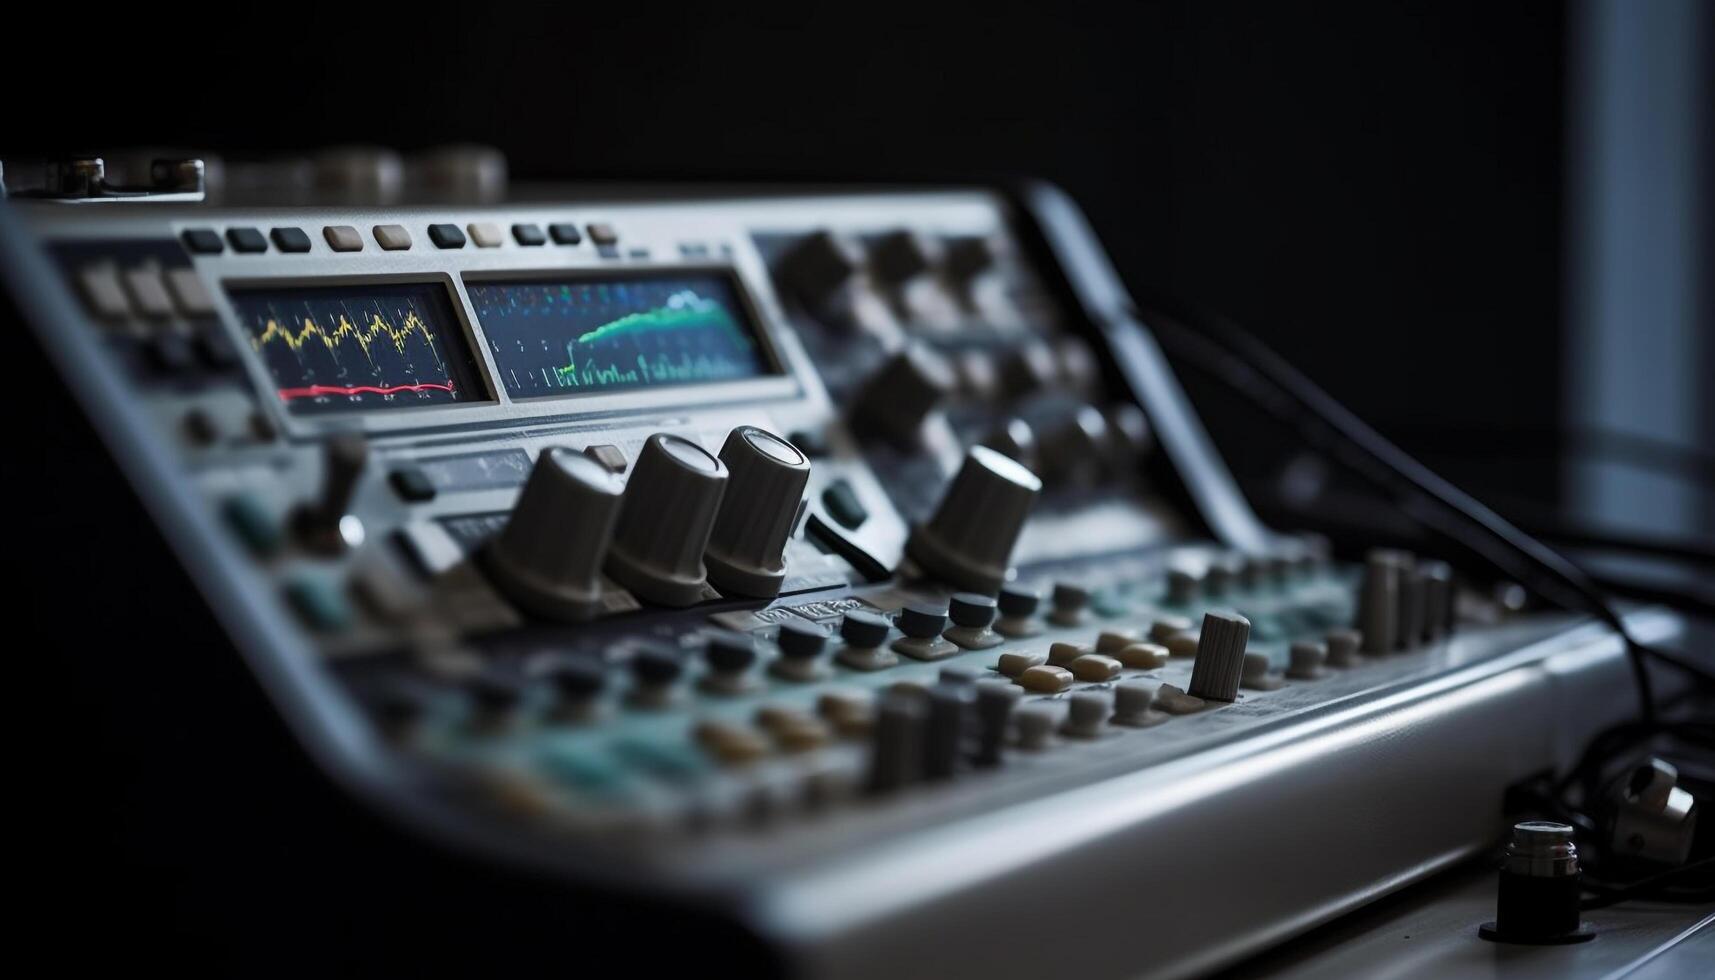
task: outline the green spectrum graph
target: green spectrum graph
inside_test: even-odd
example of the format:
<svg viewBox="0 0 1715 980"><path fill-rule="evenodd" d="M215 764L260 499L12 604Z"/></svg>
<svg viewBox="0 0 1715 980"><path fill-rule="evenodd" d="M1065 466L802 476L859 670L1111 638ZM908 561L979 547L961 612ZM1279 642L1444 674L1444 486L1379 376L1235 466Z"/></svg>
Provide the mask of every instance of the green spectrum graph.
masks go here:
<svg viewBox="0 0 1715 980"><path fill-rule="evenodd" d="M717 274L637 278L597 282L469 284L468 290L506 386L513 397L715 382L768 374L770 368L730 278Z"/></svg>

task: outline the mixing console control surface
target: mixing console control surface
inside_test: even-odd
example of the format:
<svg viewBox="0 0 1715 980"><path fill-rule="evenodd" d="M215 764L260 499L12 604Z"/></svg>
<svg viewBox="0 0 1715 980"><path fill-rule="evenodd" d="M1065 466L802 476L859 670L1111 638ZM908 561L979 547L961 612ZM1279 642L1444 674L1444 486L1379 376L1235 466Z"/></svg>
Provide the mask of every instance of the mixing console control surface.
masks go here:
<svg viewBox="0 0 1715 980"><path fill-rule="evenodd" d="M1367 879L1321 873L1309 848L1279 860L1284 900L1252 908L1193 882L1187 820L1222 834L1241 810L1319 841L1431 806L1444 788L1380 784L1441 748L1475 759L1452 798L1478 800L1566 750L1560 743L1495 753L1553 717L1569 739L1618 710L1581 704L1621 669L1607 639L1566 618L1503 617L1438 563L1382 551L1361 565L1338 561L1316 535L1274 533L1249 514L1075 209L1055 192L972 189L763 195L590 195L567 189L484 207L260 208L166 201L122 206L19 201L6 221L8 247L58 276L14 287L53 358L172 541L316 759L369 801L460 846L698 905L748 895L737 914L811 974L923 973L924 934L1001 976L1081 964L1092 975L1195 969L1223 962L1483 844L1487 820L1446 819L1410 842L1376 848ZM1092 911L1071 952L991 950L985 889L1032 888ZM1120 936L1135 888L1172 888L1201 925L1161 929L1144 961ZM1210 836L1203 867L1240 859L1244 840ZM1103 853L1114 875L1073 880ZM1152 867L1185 879L1131 882ZM1552 660L1564 699L1545 697Z"/></svg>

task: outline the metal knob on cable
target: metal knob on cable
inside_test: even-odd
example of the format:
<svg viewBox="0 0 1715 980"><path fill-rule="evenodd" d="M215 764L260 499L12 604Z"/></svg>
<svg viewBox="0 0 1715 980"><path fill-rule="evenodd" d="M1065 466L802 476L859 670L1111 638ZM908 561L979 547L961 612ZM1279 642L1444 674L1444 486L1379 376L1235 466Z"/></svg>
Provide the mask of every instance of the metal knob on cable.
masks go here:
<svg viewBox="0 0 1715 980"><path fill-rule="evenodd" d="M930 520L914 528L906 544L907 554L930 575L963 590L988 594L996 592L1009 576L1010 557L1031 508L1041 488L1041 481L1026 468L994 450L979 446L970 448L961 468L949 484Z"/></svg>
<svg viewBox="0 0 1715 980"><path fill-rule="evenodd" d="M485 558L492 576L505 594L526 610L548 618L577 622L591 617L600 610L600 570L609 548L622 499L622 486L610 471L584 454L558 447L542 451L504 529L489 545Z"/></svg>
<svg viewBox="0 0 1715 980"><path fill-rule="evenodd" d="M702 600L707 579L703 558L728 480L728 470L721 460L686 438L659 432L647 438L627 484L605 570L616 581L644 600L679 608Z"/></svg>
<svg viewBox="0 0 1715 980"><path fill-rule="evenodd" d="M754 426L739 426L730 432L718 457L728 471L728 488L723 497L704 556L710 582L722 592L760 598L777 596L785 577L784 550L795 523L811 471L807 457L787 440Z"/></svg>

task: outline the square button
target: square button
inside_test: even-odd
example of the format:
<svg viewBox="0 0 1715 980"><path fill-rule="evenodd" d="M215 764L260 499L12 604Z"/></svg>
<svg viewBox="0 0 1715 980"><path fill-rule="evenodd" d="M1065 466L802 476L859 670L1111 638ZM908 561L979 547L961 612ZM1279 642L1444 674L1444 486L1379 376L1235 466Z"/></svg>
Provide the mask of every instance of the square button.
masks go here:
<svg viewBox="0 0 1715 980"><path fill-rule="evenodd" d="M309 237L302 229L295 227L276 227L271 230L270 235L279 251L286 253L304 253L310 251L311 241Z"/></svg>
<svg viewBox="0 0 1715 980"><path fill-rule="evenodd" d="M219 254L224 251L224 244L218 233L211 229L199 228L185 230L181 237L187 249L196 254Z"/></svg>
<svg viewBox="0 0 1715 980"><path fill-rule="evenodd" d="M627 470L628 462L622 450L617 446L609 444L587 446L584 450L584 454L602 465L610 471L616 474L622 474Z"/></svg>
<svg viewBox="0 0 1715 980"><path fill-rule="evenodd" d="M463 248L466 243L466 237L456 224L433 224L429 226L429 235L432 241L440 249L456 249Z"/></svg>
<svg viewBox="0 0 1715 980"><path fill-rule="evenodd" d="M489 248L498 247L502 242L504 237L500 226L493 223L470 223L467 228L471 240L479 248Z"/></svg>
<svg viewBox="0 0 1715 980"><path fill-rule="evenodd" d="M512 225L513 238L521 246L540 246L546 243L546 236L538 225L526 223Z"/></svg>
<svg viewBox="0 0 1715 980"><path fill-rule="evenodd" d="M241 253L261 253L267 251L267 240L258 229L250 227L237 227L228 229L227 238L234 250Z"/></svg>
<svg viewBox="0 0 1715 980"><path fill-rule="evenodd" d="M211 296L194 269L187 267L169 269L166 273L166 283L175 305L181 314L188 317L206 317L215 315L215 307Z"/></svg>
<svg viewBox="0 0 1715 980"><path fill-rule="evenodd" d="M550 233L556 244L565 245L576 245L582 241L582 235L577 225L573 223L554 223L549 226Z"/></svg>
<svg viewBox="0 0 1715 980"><path fill-rule="evenodd" d="M413 466L407 466L395 470L391 473L389 479L395 491L401 499L411 502L422 502L431 500L436 496L437 488L428 475L420 468Z"/></svg>
<svg viewBox="0 0 1715 980"><path fill-rule="evenodd" d="M128 270L123 273L123 282L126 290L131 297L133 309L143 316L154 319L166 318L173 313L173 305L162 274L158 268L146 266Z"/></svg>
<svg viewBox="0 0 1715 980"><path fill-rule="evenodd" d="M323 230L325 240L335 252L354 252L363 250L363 240L357 229L351 226L325 226Z"/></svg>
<svg viewBox="0 0 1715 980"><path fill-rule="evenodd" d="M130 299L121 284L117 268L110 264L100 264L82 268L77 275L85 299L92 313L101 318L112 320L125 318L131 311Z"/></svg>
<svg viewBox="0 0 1715 980"><path fill-rule="evenodd" d="M412 245L412 240L409 232L404 226L396 224L375 225L372 230L377 243L385 250L409 250Z"/></svg>
<svg viewBox="0 0 1715 980"><path fill-rule="evenodd" d="M588 233L592 242L599 246L610 246L617 243L618 235L612 225L604 223L596 223L587 226Z"/></svg>

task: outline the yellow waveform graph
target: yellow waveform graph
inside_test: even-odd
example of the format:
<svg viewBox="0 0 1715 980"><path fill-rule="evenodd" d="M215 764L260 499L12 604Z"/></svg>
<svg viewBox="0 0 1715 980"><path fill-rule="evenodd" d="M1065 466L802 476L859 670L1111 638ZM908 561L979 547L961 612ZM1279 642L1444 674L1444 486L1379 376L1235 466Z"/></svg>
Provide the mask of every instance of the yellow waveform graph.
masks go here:
<svg viewBox="0 0 1715 980"><path fill-rule="evenodd" d="M356 343L373 369L378 369L372 352L377 340L382 337L401 357L406 357L406 344L413 335L419 335L440 367L442 363L432 330L415 311L408 311L397 327L376 311L370 315L365 327L358 327L342 312L331 331L312 317L304 317L298 329L283 326L278 319L268 317L263 327L252 339L253 346L259 352L272 343L283 344L296 356L306 344L319 340L337 361L340 345L347 343Z"/></svg>

